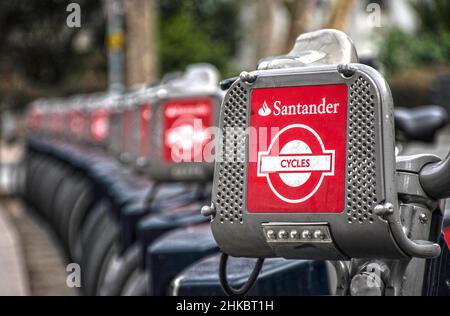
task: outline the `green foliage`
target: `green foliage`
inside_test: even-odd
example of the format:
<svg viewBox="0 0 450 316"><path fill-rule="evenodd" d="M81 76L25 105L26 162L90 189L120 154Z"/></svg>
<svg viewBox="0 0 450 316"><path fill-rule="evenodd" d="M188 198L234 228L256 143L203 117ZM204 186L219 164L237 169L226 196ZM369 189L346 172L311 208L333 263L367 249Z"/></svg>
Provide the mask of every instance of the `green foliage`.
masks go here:
<svg viewBox="0 0 450 316"><path fill-rule="evenodd" d="M81 82L74 79L82 77L84 73L94 67L93 71L106 72L106 51L104 47L104 36L105 26L101 1L77 0L50 0L40 1L17 0L13 1L0 1L0 75L2 79L0 83L0 105L4 107L20 107L25 105L29 99L44 96L63 95L74 91L81 92ZM78 2L82 8L82 28L70 28L66 26L67 13L66 8L70 2ZM74 49L76 38L80 31L86 31L92 34L92 43L88 52L81 52Z"/></svg>
<svg viewBox="0 0 450 316"><path fill-rule="evenodd" d="M73 49L73 41L80 30L92 30L94 34L94 50L102 50L104 34L104 21L101 14L101 3L96 1L80 0L76 1L82 6L82 28L66 28L66 7L71 1L52 0L40 1L17 0L15 1L0 1L0 37L2 41L0 52L2 59L0 70L7 70L12 66L29 80L42 85L52 85L60 83L66 76L80 69L85 59L85 54L77 52Z"/></svg>
<svg viewBox="0 0 450 316"><path fill-rule="evenodd" d="M425 33L436 33L434 34L449 33L450 31L450 1L446 0L413 0L411 3L422 23L422 31Z"/></svg>
<svg viewBox="0 0 450 316"><path fill-rule="evenodd" d="M435 0L431 1L423 0L416 0L411 2L421 22L421 26L419 32L413 35L404 33L398 30L391 30L387 33L382 45L381 56L382 61L386 68L391 74L403 69L436 64L443 65L450 65L450 1L446 0Z"/></svg>
<svg viewBox="0 0 450 316"><path fill-rule="evenodd" d="M178 70L183 70L188 64L199 62L206 62L214 64L224 74L229 74L231 66L230 61L234 55L239 34L236 26L238 22L238 0L205 0L201 1L189 0L160 0L160 29L159 40L160 70L161 74Z"/></svg>

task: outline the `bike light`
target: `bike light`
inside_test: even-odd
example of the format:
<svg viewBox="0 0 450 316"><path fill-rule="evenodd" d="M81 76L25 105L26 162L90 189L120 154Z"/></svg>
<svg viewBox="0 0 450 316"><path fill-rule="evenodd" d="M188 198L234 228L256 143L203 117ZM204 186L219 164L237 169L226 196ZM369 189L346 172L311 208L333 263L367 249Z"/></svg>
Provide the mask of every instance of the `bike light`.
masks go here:
<svg viewBox="0 0 450 316"><path fill-rule="evenodd" d="M163 82L156 92L156 97L152 105L151 132L150 138L151 142L150 158L151 166L147 169L153 178L162 181L195 180L203 180L212 177L214 153L214 128L218 119L220 103L222 99L222 93L219 88L217 71L212 65L191 65L184 74Z"/></svg>
<svg viewBox="0 0 450 316"><path fill-rule="evenodd" d="M341 32L328 30L300 36L290 55L263 61L258 70L250 73L243 73L227 92L222 105L219 124L222 135L216 158L212 199L212 206L202 209L204 215L211 216L213 233L221 249L229 255L241 257L281 257L292 259L344 260L351 258L405 258L407 251L400 246L405 244L404 237L386 217L396 218L400 222L395 173L393 102L389 88L383 77L375 70L367 66L356 63L356 54L348 37Z"/></svg>

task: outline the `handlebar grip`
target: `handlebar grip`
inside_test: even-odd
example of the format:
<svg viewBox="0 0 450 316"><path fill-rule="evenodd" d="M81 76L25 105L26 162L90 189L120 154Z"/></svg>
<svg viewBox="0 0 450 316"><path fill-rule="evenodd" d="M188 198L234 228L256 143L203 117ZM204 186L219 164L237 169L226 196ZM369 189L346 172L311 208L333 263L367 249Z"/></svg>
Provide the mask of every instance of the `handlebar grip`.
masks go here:
<svg viewBox="0 0 450 316"><path fill-rule="evenodd" d="M420 182L422 187L426 194L433 198L437 200L442 199L450 198L450 151L447 157L443 161L436 163L431 163L424 166L420 172L419 177Z"/></svg>
<svg viewBox="0 0 450 316"><path fill-rule="evenodd" d="M228 90L235 81L239 79L239 77L237 76L235 77L233 77L222 80L219 84L222 90Z"/></svg>

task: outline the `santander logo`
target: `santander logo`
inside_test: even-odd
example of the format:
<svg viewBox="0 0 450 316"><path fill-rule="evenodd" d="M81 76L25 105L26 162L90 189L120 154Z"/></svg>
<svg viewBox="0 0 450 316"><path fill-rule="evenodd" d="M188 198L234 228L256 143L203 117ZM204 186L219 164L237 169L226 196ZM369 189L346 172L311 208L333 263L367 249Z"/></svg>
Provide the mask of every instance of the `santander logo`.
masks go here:
<svg viewBox="0 0 450 316"><path fill-rule="evenodd" d="M272 111L268 106L266 100L260 109L259 108L258 114L263 117L269 116L272 112Z"/></svg>
<svg viewBox="0 0 450 316"><path fill-rule="evenodd" d="M340 106L340 102L329 102L326 97L322 98L320 103L316 104L302 104L300 101L296 104L282 104L282 102L277 100L273 103L270 107L265 99L263 103L258 112L261 117L266 117L272 114L275 116L291 116L312 115L337 114L339 110Z"/></svg>

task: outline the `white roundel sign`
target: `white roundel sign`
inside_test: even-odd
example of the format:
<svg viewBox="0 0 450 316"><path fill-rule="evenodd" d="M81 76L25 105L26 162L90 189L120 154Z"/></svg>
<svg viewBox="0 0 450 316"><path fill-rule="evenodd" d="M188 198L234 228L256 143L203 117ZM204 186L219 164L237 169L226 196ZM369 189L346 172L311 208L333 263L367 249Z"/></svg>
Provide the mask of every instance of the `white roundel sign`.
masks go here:
<svg viewBox="0 0 450 316"><path fill-rule="evenodd" d="M268 150L258 154L258 177L265 177L273 193L283 201L289 203L300 203L309 199L318 190L325 176L334 176L334 168L335 150L326 150L322 141L318 133L308 126L301 124L295 124L286 127L282 130L273 138Z"/></svg>

